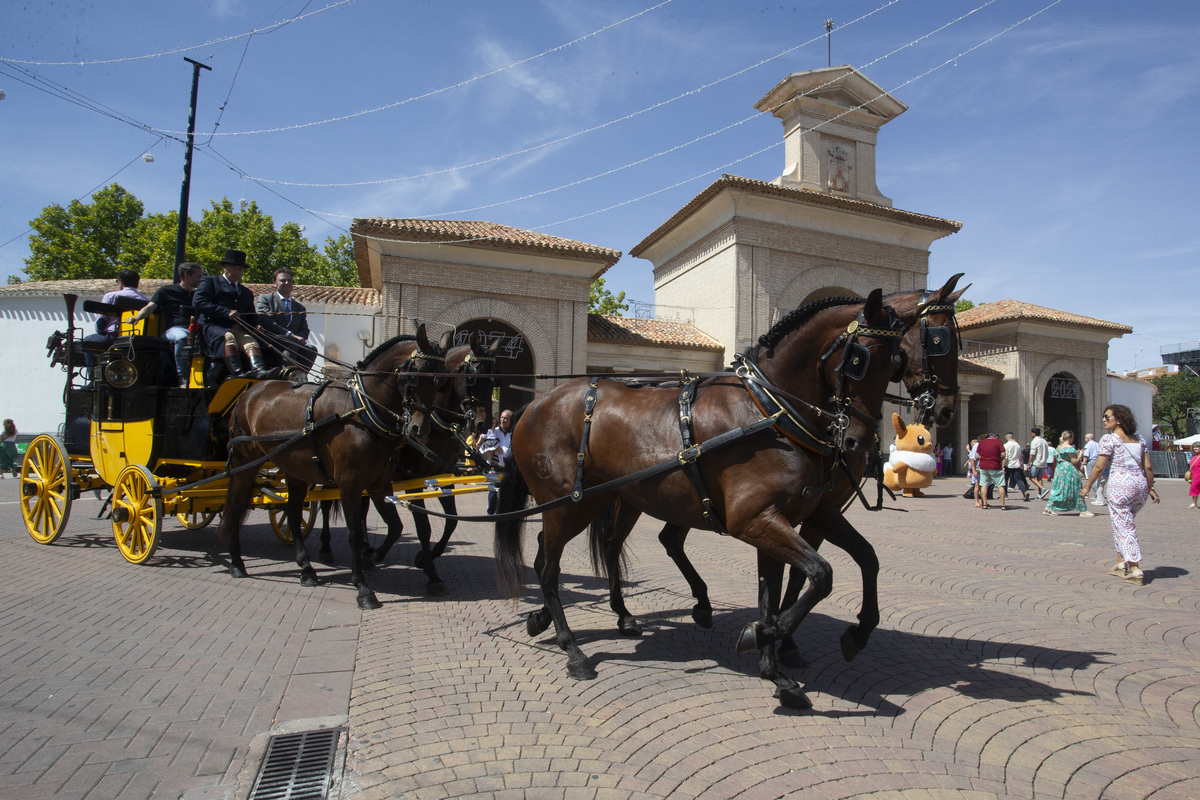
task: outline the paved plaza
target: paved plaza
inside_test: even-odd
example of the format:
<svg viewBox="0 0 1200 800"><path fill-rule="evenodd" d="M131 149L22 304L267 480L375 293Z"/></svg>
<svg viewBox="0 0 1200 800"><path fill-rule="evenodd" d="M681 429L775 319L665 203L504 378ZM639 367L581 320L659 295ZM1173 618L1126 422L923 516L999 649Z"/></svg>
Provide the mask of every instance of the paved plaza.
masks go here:
<svg viewBox="0 0 1200 800"><path fill-rule="evenodd" d="M1139 515L1147 583L1135 588L1106 573L1114 555L1108 518L1044 517L1037 501L982 512L961 497L963 479L940 480L924 499L901 499L879 514L855 508L850 517L878 548L882 623L856 661L843 662L837 640L859 608L859 571L841 551L823 548L835 569L834 593L804 622L797 637L811 665L795 673L815 706L805 713L781 709L751 656L734 653L735 636L756 614L753 550L713 534L693 533L688 552L709 585L716 613L712 630L692 622L689 589L656 541L657 524L643 519L631 540L627 602L645 629L641 638L621 637L581 537L568 548L562 584L570 622L599 676L589 683L570 680L551 631L530 639L523 616L541 602L531 579L520 602L499 598L492 571L490 526L465 522L439 566L449 595L427 598L409 534L370 579L385 607L360 613L348 582L346 536L336 531L333 564L317 566L324 581L316 590L300 587L288 548L275 539L263 511L251 514L244 537L250 580L231 580L210 530L189 533L168 520L159 553L144 567L123 561L90 493L74 505L67 531L54 546L37 545L24 531L12 478L0 483L0 798L247 798L271 733L344 726L332 798L491 798L922 798L1200 798L1200 588L1195 565L1200 511L1188 510L1184 483L1159 479L1163 502ZM481 495L459 501L463 514L482 511ZM536 525L529 525L525 551L531 560Z"/></svg>

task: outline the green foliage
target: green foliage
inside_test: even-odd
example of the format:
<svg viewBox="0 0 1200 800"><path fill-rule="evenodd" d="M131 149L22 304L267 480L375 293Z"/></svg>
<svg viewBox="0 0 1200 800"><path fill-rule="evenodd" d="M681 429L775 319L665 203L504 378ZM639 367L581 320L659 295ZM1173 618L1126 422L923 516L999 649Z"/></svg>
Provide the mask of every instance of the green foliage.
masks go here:
<svg viewBox="0 0 1200 800"><path fill-rule="evenodd" d="M89 204L74 200L65 208L57 204L48 205L37 218L28 222L35 232L29 237L30 255L26 260L24 271L31 280L94 278L114 278L119 270L129 266L131 240L137 237L143 211L143 204L118 184L113 184L94 193Z"/></svg>
<svg viewBox="0 0 1200 800"><path fill-rule="evenodd" d="M1187 435L1187 412L1189 408L1200 407L1200 380L1184 369L1174 374L1152 379L1151 382L1159 389L1153 400L1153 420L1165 433L1169 427L1175 437L1179 438Z"/></svg>
<svg viewBox="0 0 1200 800"><path fill-rule="evenodd" d="M31 253L24 271L30 280L113 278L121 268L130 268L147 278L171 279L174 274L178 211L143 216L143 204L116 183L94 193L89 204L73 201L66 209L56 204L46 207L39 217L29 223L35 232L30 238ZM277 230L271 216L263 214L255 202L237 210L227 197L203 210L200 219L189 219L184 259L202 264L207 274L215 274L227 248L246 251L248 266L243 280L250 283L272 283L274 271L282 266L291 269L298 284L359 286L358 272L349 234L327 238L323 253L305 239L298 224L287 221Z"/></svg>
<svg viewBox="0 0 1200 800"><path fill-rule="evenodd" d="M972 301L964 299L960 299L955 304L955 312L958 313L968 310L975 307L975 303Z"/></svg>
<svg viewBox="0 0 1200 800"><path fill-rule="evenodd" d="M608 315L622 316L622 312L627 311L629 306L624 302L625 296L624 290L615 296L605 288L605 280L602 276L591 283L589 303L589 313Z"/></svg>

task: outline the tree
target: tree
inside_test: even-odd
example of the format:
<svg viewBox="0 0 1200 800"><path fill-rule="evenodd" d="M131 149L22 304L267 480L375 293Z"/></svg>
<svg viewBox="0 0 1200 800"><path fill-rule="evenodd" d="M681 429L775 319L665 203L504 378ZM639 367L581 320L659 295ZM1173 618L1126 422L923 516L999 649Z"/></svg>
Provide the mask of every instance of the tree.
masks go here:
<svg viewBox="0 0 1200 800"><path fill-rule="evenodd" d="M65 208L58 204L47 206L38 217L29 223L35 232L29 238L30 256L26 258L24 271L31 280L94 278L115 278L119 270L130 266L130 251L139 237L143 211L143 204L117 183L94 192L90 204L74 200Z"/></svg>
<svg viewBox="0 0 1200 800"><path fill-rule="evenodd" d="M624 302L625 296L624 290L615 296L605 288L605 280L602 276L591 283L589 303L589 313L608 315L622 316L622 312L627 311L629 306Z"/></svg>
<svg viewBox="0 0 1200 800"><path fill-rule="evenodd" d="M1200 380L1189 372L1182 370L1174 374L1152 379L1151 382L1159 389L1153 400L1153 420L1165 430L1168 426L1177 438L1187 435L1187 413L1189 408L1200 407Z"/></svg>
<svg viewBox="0 0 1200 800"><path fill-rule="evenodd" d="M955 303L955 312L960 313L975 307L975 303L969 300L961 299Z"/></svg>

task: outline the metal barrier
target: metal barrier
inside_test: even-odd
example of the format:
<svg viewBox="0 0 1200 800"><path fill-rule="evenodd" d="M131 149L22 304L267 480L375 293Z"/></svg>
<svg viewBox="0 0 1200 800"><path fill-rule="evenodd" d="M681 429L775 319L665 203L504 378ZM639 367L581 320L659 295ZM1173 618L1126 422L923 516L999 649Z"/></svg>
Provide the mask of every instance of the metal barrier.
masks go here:
<svg viewBox="0 0 1200 800"><path fill-rule="evenodd" d="M1176 478L1181 478L1186 471L1190 458L1190 453L1181 451L1151 451L1149 454L1154 474L1159 477Z"/></svg>

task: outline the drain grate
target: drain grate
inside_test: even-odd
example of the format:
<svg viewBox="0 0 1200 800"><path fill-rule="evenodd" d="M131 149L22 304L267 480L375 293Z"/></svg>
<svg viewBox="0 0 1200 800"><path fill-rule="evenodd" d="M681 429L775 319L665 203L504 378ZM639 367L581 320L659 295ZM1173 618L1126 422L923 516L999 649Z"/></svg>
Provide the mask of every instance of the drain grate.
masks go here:
<svg viewBox="0 0 1200 800"><path fill-rule="evenodd" d="M331 783L333 764L342 728L333 728L271 736L264 759L249 800L326 800Z"/></svg>

